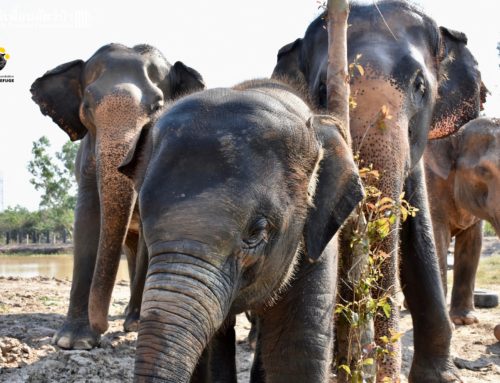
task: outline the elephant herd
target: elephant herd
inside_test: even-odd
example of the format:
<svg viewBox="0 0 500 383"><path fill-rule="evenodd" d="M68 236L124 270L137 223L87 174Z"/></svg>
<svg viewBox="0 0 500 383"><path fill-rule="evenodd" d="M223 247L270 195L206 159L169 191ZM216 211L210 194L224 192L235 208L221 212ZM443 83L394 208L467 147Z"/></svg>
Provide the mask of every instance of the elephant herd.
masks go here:
<svg viewBox="0 0 500 383"><path fill-rule="evenodd" d="M144 44L131 48L114 43L100 48L88 61L78 60L62 64L36 80L31 87L34 102L73 140L82 140L75 165L78 190L74 232L74 270L67 318L54 337L54 343L65 349L89 349L98 345L100 335L106 331L111 296L122 248L127 257L131 279L131 298L126 311L125 330L138 332L134 377L137 382L236 382L234 315L251 310L258 330L251 382L328 382L333 355L334 311L337 293L337 263L352 256L345 223L365 194L352 151L382 174L377 186L384 195L397 200L403 191L410 204L420 210L415 217L399 223L384 241L382 250L391 256L384 262L382 285L391 294L389 318L378 318L375 323L375 340L398 329L399 311L395 297L400 285L414 321L414 356L409 378L410 382L442 382L461 381L449 355L453 323L468 324L476 321L472 297L481 244L481 219L489 220L500 235L500 119L478 117L487 92L464 34L439 26L426 14L403 1L386 1L376 5L351 5L348 33L348 62L356 61L365 69L351 78L351 92L358 104L350 112L350 133L326 109L327 32L322 14L308 26L305 35L280 49L271 79L248 80L231 88L206 89L201 74L179 61L171 65L156 48ZM379 362L376 381L399 381L401 365L400 345L396 342L393 355ZM456 237L455 273L450 314L446 308L446 253L452 237ZM382 128L377 122L382 109L390 112Z"/></svg>

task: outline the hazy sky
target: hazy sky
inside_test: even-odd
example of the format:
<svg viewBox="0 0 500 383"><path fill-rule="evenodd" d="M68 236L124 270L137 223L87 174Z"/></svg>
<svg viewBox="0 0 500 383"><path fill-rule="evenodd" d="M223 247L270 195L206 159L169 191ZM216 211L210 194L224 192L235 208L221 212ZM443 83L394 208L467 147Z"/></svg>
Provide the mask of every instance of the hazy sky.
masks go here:
<svg viewBox="0 0 500 383"><path fill-rule="evenodd" d="M31 101L29 90L31 83L46 71L62 63L79 58L86 60L101 46L110 42L120 42L130 46L140 43L148 43L159 48L171 63L180 60L199 71L209 87L231 86L245 79L270 76L276 61L276 53L280 47L303 35L307 26L318 13L317 0L211 0L141 1L132 3L92 0L76 2L64 0L0 0L0 44L11 56L5 69L0 72L0 76L11 75L15 77L15 83L0 83L0 173L4 180L4 207L19 204L36 210L40 197L29 182L30 175L25 168L31 157L32 142L43 135L48 136L55 149L59 149L68 137L47 117L42 116L37 105ZM496 46L500 39L500 0L421 0L415 2L421 5L439 24L465 32L469 38L469 47L477 59L485 82L491 92L486 108L487 115L500 117L500 62Z"/></svg>

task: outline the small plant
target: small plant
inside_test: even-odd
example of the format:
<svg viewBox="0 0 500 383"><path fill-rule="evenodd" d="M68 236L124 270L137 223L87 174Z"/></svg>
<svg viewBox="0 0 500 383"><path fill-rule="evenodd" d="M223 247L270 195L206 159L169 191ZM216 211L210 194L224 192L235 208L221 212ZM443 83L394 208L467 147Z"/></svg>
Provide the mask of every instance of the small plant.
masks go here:
<svg viewBox="0 0 500 383"><path fill-rule="evenodd" d="M57 298L46 296L41 296L37 299L42 302L43 305L48 306L57 306Z"/></svg>
<svg viewBox="0 0 500 383"><path fill-rule="evenodd" d="M484 223L483 230L483 235L488 236L496 236L496 233L493 227L490 222L485 221Z"/></svg>
<svg viewBox="0 0 500 383"><path fill-rule="evenodd" d="M404 221L409 217L414 217L418 210L405 201L403 192L397 201L382 194L376 185L380 178L380 174L372 165L364 166L357 153L354 158L359 167L359 172L365 188L366 196L360 203L350 224L351 231L350 244L352 251L352 258L356 260L345 276L347 280L341 281L345 286L349 286L351 299L337 303L335 311L338 321L346 323L349 327L347 343L347 357L338 366L339 373L345 373L352 383L360 383L374 380L376 373L376 362L384 360L388 356L393 356L394 344L398 342L402 334L393 331L389 336L382 336L376 344L370 336L367 340L364 332L369 331L372 321L379 316L391 317L391 299L393 287L384 290L379 283L383 276L383 264L391 256L382 250L382 243L392 230L397 230L397 224L400 219Z"/></svg>

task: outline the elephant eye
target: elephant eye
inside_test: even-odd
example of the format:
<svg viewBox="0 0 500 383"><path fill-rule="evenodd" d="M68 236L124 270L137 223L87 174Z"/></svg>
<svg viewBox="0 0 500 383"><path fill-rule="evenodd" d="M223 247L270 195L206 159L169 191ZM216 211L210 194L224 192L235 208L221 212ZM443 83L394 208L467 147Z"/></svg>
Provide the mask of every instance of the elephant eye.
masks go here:
<svg viewBox="0 0 500 383"><path fill-rule="evenodd" d="M422 74L418 74L415 79L414 84L414 90L416 97L419 102L425 95L427 90L425 80Z"/></svg>
<svg viewBox="0 0 500 383"><path fill-rule="evenodd" d="M479 165L475 167L475 171L477 175L483 178L487 178L491 173L489 169L485 166L483 165Z"/></svg>
<svg viewBox="0 0 500 383"><path fill-rule="evenodd" d="M243 240L245 249L253 249L264 243L267 243L269 237L269 233L268 231L270 227L269 221L265 217L260 217L252 223L248 230L247 235Z"/></svg>

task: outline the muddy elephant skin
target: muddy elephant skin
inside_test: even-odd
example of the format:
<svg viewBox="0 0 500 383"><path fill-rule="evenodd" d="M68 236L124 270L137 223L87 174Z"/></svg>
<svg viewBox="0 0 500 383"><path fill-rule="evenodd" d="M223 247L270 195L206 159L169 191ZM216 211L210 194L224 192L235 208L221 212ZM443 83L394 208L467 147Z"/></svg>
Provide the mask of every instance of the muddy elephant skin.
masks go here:
<svg viewBox="0 0 500 383"><path fill-rule="evenodd" d="M444 290L446 291L447 251L452 238L455 237L454 270L450 315L453 322L458 325L477 323L477 318L474 313L473 293L476 273L480 256L482 240L482 220L488 220L500 237L500 120L493 118L478 118L464 125L458 132L447 138L430 142L424 154L427 186L429 197L434 234L440 264Z"/></svg>
<svg viewBox="0 0 500 383"><path fill-rule="evenodd" d="M255 80L227 89L220 88L194 94L174 103L161 117L148 136L140 141L120 169L142 185L139 196L140 213L150 257L142 307L135 366L135 382L155 381L189 383L197 364L196 381L236 382L234 363L234 331L227 328L235 314L251 309L259 318L259 348L261 368L267 382L326 382L329 375L332 340L332 320L335 290L336 241L330 240L363 196L359 176L343 129L329 116L313 115L310 108L285 84L270 80ZM206 371L200 371L200 366L209 366Z"/></svg>
<svg viewBox="0 0 500 383"><path fill-rule="evenodd" d="M451 324L447 314L433 238L425 185L422 156L427 140L443 137L454 132L464 123L479 115L481 83L476 62L466 47L466 39L463 34L439 26L429 17L404 1L385 1L374 5L351 4L348 33L348 62L359 64L364 70L355 70L351 82L351 93L357 105L350 113L350 129L354 150L366 164L370 164L382 174L377 186L386 196L397 200L403 191L410 204L420 209L417 216L398 225L402 229L392 231L382 246L383 251L392 255L384 266L382 288L392 294L396 293L401 273L401 285L412 315L415 334L415 352L409 379L413 382L436 382L459 381L456 370L450 358ZM312 22L303 37L281 48L272 78L285 78L308 91L316 107L326 108L326 78L328 38L323 15ZM395 344L395 357L386 358L378 367L377 382L387 377L398 381L401 367L399 345ZM390 336L391 330L398 332L399 311L393 298L390 320L377 320L375 324L375 339L378 343L382 336ZM340 252L345 265L350 259L349 239L341 244ZM341 284L338 293L349 301L350 285ZM455 78L455 68L462 68L459 78ZM341 270L339 277L342 281L347 270ZM347 232L340 236L350 238Z"/></svg>
<svg viewBox="0 0 500 383"><path fill-rule="evenodd" d="M33 83L31 90L33 99L39 106L42 113L51 117L56 124L67 133L72 140L82 139L76 161L76 176L78 184L78 191L74 231L74 264L70 302L66 321L56 334L53 341L62 348L91 348L97 344L100 336L107 328L107 316L122 247L126 243L131 279L134 279L135 259L140 242L137 215L133 213L137 195L130 180L118 172L117 168L142 130L149 125L156 112L169 100L191 91L203 89L204 85L200 74L180 62L171 65L156 48L148 45L138 45L132 48L117 44L111 44L101 47L88 61L76 60L63 64L48 72ZM140 291L129 306L129 313L132 317L137 316L140 295Z"/></svg>

